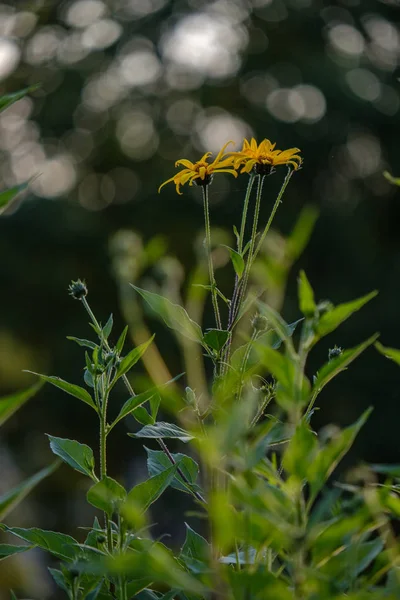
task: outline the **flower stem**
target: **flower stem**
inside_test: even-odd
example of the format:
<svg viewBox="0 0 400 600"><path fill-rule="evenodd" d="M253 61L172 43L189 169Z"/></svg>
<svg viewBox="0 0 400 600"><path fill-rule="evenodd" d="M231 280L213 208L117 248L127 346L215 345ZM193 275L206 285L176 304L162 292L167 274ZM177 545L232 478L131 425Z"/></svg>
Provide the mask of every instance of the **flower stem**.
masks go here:
<svg viewBox="0 0 400 600"><path fill-rule="evenodd" d="M190 482L179 466L177 472L195 498L201 503L205 503L205 500L200 493L193 489ZM98 322L85 297L84 296L81 300L92 322L99 333L99 337L101 334L101 328ZM157 440L163 451L173 466L177 463L164 442L160 437ZM126 375L122 375L122 379L131 397L132 396L136 396L135 392ZM110 353L111 348L107 340L101 336L105 349ZM105 422L105 428L104 445L107 434L106 429L106 420ZM105 449L104 454L105 456Z"/></svg>
<svg viewBox="0 0 400 600"><path fill-rule="evenodd" d="M238 243L238 251L241 255L243 248L244 236L247 217L248 208L251 192L255 177L255 175L251 172L249 179L245 197L243 207L241 226L240 231Z"/></svg>
<svg viewBox="0 0 400 600"><path fill-rule="evenodd" d="M208 261L209 275L211 290L212 301L216 323L218 329L222 329L222 325L221 320L218 303L218 298L216 288L216 283L214 274L213 261L212 262L211 233L209 211L208 186L204 185L202 186L203 196L203 202L205 223L206 243L206 249Z"/></svg>

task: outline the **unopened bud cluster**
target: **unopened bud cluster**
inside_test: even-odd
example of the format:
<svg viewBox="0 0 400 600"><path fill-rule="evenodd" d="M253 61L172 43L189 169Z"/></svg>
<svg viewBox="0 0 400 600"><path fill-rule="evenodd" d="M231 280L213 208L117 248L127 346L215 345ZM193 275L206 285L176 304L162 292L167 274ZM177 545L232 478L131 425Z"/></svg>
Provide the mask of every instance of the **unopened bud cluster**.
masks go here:
<svg viewBox="0 0 400 600"><path fill-rule="evenodd" d="M88 293L88 290L86 285L84 281L83 281L79 279L76 281L72 281L68 288L69 293L73 298L78 300L82 300L82 298L86 297Z"/></svg>

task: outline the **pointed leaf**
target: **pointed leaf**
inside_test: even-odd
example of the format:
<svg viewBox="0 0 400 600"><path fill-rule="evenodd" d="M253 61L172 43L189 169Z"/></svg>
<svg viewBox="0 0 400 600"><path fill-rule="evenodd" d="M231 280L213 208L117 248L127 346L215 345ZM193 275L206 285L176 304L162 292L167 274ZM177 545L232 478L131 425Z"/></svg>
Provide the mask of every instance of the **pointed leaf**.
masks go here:
<svg viewBox="0 0 400 600"><path fill-rule="evenodd" d="M357 311L378 294L377 290L372 292L353 301L339 305L328 311L322 315L317 326L316 332L319 337L323 337L336 329L339 325L350 317L353 313Z"/></svg>
<svg viewBox="0 0 400 600"><path fill-rule="evenodd" d="M314 297L314 293L305 273L302 269L301 269L298 281L298 292L300 309L304 316L311 319L314 315L316 310L316 306Z"/></svg>
<svg viewBox="0 0 400 600"><path fill-rule="evenodd" d="M67 393L79 399L87 404L93 408L97 413L97 408L92 398L88 392L83 388L77 385L69 383L57 377L53 376L47 376L37 373L30 371L25 371L38 376L43 380L61 389Z"/></svg>
<svg viewBox="0 0 400 600"><path fill-rule="evenodd" d="M200 326L191 319L184 308L171 302L166 298L157 294L139 288L131 284L134 289L140 294L156 314L163 319L167 326L192 340L201 342L203 336Z"/></svg>
<svg viewBox="0 0 400 600"><path fill-rule="evenodd" d="M383 346L381 343L377 342L375 345L376 349L387 358L391 359L393 361L397 364L400 365L400 350L398 349Z"/></svg>
<svg viewBox="0 0 400 600"><path fill-rule="evenodd" d="M0 520L4 519L28 494L32 489L48 476L52 474L58 467L60 463L59 461L55 461L52 465L41 470L34 475L28 478L7 492L0 496Z"/></svg>
<svg viewBox="0 0 400 600"><path fill-rule="evenodd" d="M70 591L67 580L66 579L62 571L48 567L48 570L53 578L57 586L61 589L65 591L68 595L69 596Z"/></svg>
<svg viewBox="0 0 400 600"><path fill-rule="evenodd" d="M14 103L21 99L27 95L37 90L40 86L40 84L35 84L33 85L13 93L7 94L0 96L0 111L4 110Z"/></svg>
<svg viewBox="0 0 400 600"><path fill-rule="evenodd" d="M388 171L384 171L383 174L386 179L391 183L395 185L400 186L400 177L393 177Z"/></svg>
<svg viewBox="0 0 400 600"><path fill-rule="evenodd" d="M121 360L116 371L116 373L114 381L115 381L126 373L138 362L154 339L154 334L149 340L139 346L135 348L126 356Z"/></svg>
<svg viewBox="0 0 400 600"><path fill-rule="evenodd" d="M90 488L87 493L87 499L90 504L103 511L111 518L114 513L118 513L120 507L126 499L127 494L124 488L118 482L111 478L106 476Z"/></svg>
<svg viewBox="0 0 400 600"><path fill-rule="evenodd" d="M132 437L143 438L166 438L179 439L183 442L188 442L195 437L189 433L176 425L164 422L157 422L153 425L148 425L144 427L139 431L135 433L129 433L128 435Z"/></svg>
<svg viewBox="0 0 400 600"><path fill-rule="evenodd" d="M77 543L73 537L60 533L36 528L26 529L15 527L9 527L1 523L0 528L22 539L47 551L54 556L62 560L74 560L76 553L76 548L74 547Z"/></svg>
<svg viewBox="0 0 400 600"><path fill-rule="evenodd" d="M318 372L313 384L313 395L317 395L334 377L346 369L350 363L356 359L365 349L375 342L379 334L376 334L356 347L346 350L341 354L335 358L332 359L323 366Z"/></svg>
<svg viewBox="0 0 400 600"><path fill-rule="evenodd" d="M285 343L287 349L292 356L294 354L294 350L293 343L291 339L293 334L293 330L289 324L282 318L280 314L271 307L260 301L258 299L256 303L261 314L267 318L272 327L275 331L280 339Z"/></svg>
<svg viewBox="0 0 400 600"><path fill-rule="evenodd" d="M51 450L65 462L76 470L88 476L92 479L96 481L97 479L94 473L95 464L93 452L91 448L74 440L60 438L49 435L48 436L50 443Z"/></svg>
<svg viewBox="0 0 400 600"><path fill-rule="evenodd" d="M136 408L141 406L142 404L151 399L156 392L155 388L151 389L131 397L125 402L121 409L119 413L113 422L109 427L109 431L121 420L133 412Z"/></svg>
<svg viewBox="0 0 400 600"><path fill-rule="evenodd" d="M0 214L2 214L11 202L15 198L22 192L28 188L28 182L25 183L18 185L12 187L1 192L0 193Z"/></svg>
<svg viewBox="0 0 400 600"><path fill-rule="evenodd" d="M116 344L115 348L119 355L120 354L121 354L123 349L127 333L128 333L129 328L127 325L122 332Z"/></svg>
<svg viewBox="0 0 400 600"><path fill-rule="evenodd" d="M35 384L29 388L25 390L0 398L0 427L9 418L26 402L39 391L43 384L44 383L40 382Z"/></svg>
<svg viewBox="0 0 400 600"><path fill-rule="evenodd" d="M159 474L135 486L128 494L127 503L132 503L140 508L142 512L146 511L152 503L156 501L170 484L175 476L178 465L173 465Z"/></svg>
<svg viewBox="0 0 400 600"><path fill-rule="evenodd" d="M290 440L283 457L283 466L286 471L300 481L306 479L308 475L308 469L313 460L318 447L318 442L316 436L311 430L307 422L303 419L297 427L294 434Z"/></svg>
<svg viewBox="0 0 400 600"><path fill-rule="evenodd" d="M97 347L97 344L89 340L77 338L73 336L67 336L67 339L75 342L79 345L83 347L87 347L93 349Z"/></svg>
<svg viewBox="0 0 400 600"><path fill-rule="evenodd" d="M29 550L35 546L30 545L18 546L7 544L0 544L0 560L19 553L25 552Z"/></svg>
<svg viewBox="0 0 400 600"><path fill-rule="evenodd" d="M113 324L113 316L111 313L110 316L106 324L103 328L102 330L102 334L104 339L107 340L112 330Z"/></svg>
<svg viewBox="0 0 400 600"><path fill-rule="evenodd" d="M225 345L229 338L231 334L228 330L210 329L205 333L203 338L203 342L208 346L214 350L219 353Z"/></svg>
<svg viewBox="0 0 400 600"><path fill-rule="evenodd" d="M186 532L186 536L184 544L181 549L180 556L185 556L193 558L206 563L210 556L210 546L206 539L196 532L185 522Z"/></svg>
<svg viewBox="0 0 400 600"><path fill-rule="evenodd" d="M243 257L238 252L226 245L222 245L222 247L224 247L229 251L232 264L234 268L235 272L239 279L242 277L244 271L245 265L245 263Z"/></svg>
<svg viewBox="0 0 400 600"><path fill-rule="evenodd" d="M192 488L200 489L196 483L199 471L199 466L192 458L181 453L174 453L172 456L176 463L179 463L179 469L190 483ZM163 451L156 451L145 447L147 454L147 466L149 475L154 476L170 468L171 462ZM178 472L170 484L174 488L184 492L191 493L187 486L179 474Z"/></svg>

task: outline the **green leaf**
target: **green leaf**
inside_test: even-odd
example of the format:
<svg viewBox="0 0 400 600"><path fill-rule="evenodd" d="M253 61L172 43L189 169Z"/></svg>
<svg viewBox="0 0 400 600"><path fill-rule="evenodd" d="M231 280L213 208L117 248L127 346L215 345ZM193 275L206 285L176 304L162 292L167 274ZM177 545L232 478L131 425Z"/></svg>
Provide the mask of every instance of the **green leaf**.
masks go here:
<svg viewBox="0 0 400 600"><path fill-rule="evenodd" d="M293 327L286 322L277 311L276 311L271 307L261 301L257 300L257 305L261 315L265 316L268 320L270 324L275 331L279 338L279 339L283 341L288 351L293 356L295 352L291 338L293 334ZM298 321L297 322L293 325L297 325Z"/></svg>
<svg viewBox="0 0 400 600"><path fill-rule="evenodd" d="M106 324L103 328L102 331L102 335L105 340L107 340L112 330L113 324L113 316L111 313L110 316Z"/></svg>
<svg viewBox="0 0 400 600"><path fill-rule="evenodd" d="M286 471L300 481L306 479L308 475L308 469L313 460L318 447L318 442L316 436L311 430L307 422L303 419L297 427L294 434L290 440L283 457L283 466Z"/></svg>
<svg viewBox="0 0 400 600"><path fill-rule="evenodd" d="M7 532L12 534L19 538L24 540L47 551L54 556L62 560L66 560L70 561L74 559L76 554L76 540L71 536L56 532L49 531L37 528L26 529L15 527L9 527L1 523L0 528Z"/></svg>
<svg viewBox="0 0 400 600"><path fill-rule="evenodd" d="M47 376L37 373L30 371L25 371L38 376L43 380L61 389L67 393L79 399L90 406L97 412L97 408L92 398L88 392L83 388L77 385L69 383L57 377L53 376Z"/></svg>
<svg viewBox="0 0 400 600"><path fill-rule="evenodd" d="M40 84L35 84L33 85L13 93L8 94L0 96L0 111L3 111L11 105L24 97L40 88Z"/></svg>
<svg viewBox="0 0 400 600"><path fill-rule="evenodd" d="M243 257L238 252L226 245L222 245L222 247L224 247L229 251L232 264L234 268L235 272L239 279L242 277L245 267L245 263Z"/></svg>
<svg viewBox="0 0 400 600"><path fill-rule="evenodd" d="M192 488L199 489L196 483L199 471L199 465L190 457L181 453L174 453L172 456L176 463L179 463L179 469L190 483ZM145 447L147 454L147 465L149 476L155 476L171 467L171 462L164 452L150 449ZM174 488L184 492L190 493L190 491L178 472L170 484Z"/></svg>
<svg viewBox="0 0 400 600"><path fill-rule="evenodd" d="M115 348L119 355L120 354L121 354L123 349L126 337L127 334L129 329L128 325L127 325L122 332L116 344Z"/></svg>
<svg viewBox="0 0 400 600"><path fill-rule="evenodd" d="M144 427L136 433L129 433L128 435L132 437L139 438L167 438L178 439L185 443L195 438L193 435L181 428L173 424L168 423L164 422L157 422L153 425L148 425Z"/></svg>
<svg viewBox="0 0 400 600"><path fill-rule="evenodd" d="M4 560L3 559L13 555L27 551L34 547L34 546L30 545L18 546L7 544L0 544L0 560Z"/></svg>
<svg viewBox="0 0 400 600"><path fill-rule="evenodd" d="M171 467L143 482L135 486L129 493L127 499L127 505L131 503L136 506L143 512L147 510L151 504L155 502L171 483L175 476L178 465L172 465Z"/></svg>
<svg viewBox="0 0 400 600"><path fill-rule="evenodd" d="M208 346L214 350L219 353L225 345L231 335L230 331L226 330L213 329L209 329L205 334L203 338L203 342Z"/></svg>
<svg viewBox="0 0 400 600"><path fill-rule="evenodd" d="M113 422L109 427L108 432L121 420L133 412L136 408L141 406L144 403L152 398L156 393L156 389L151 389L131 397L125 402L121 409L119 413Z"/></svg>
<svg viewBox="0 0 400 600"><path fill-rule="evenodd" d="M287 239L287 252L291 260L294 261L300 256L307 245L313 231L319 212L314 206L308 205L303 208L295 225L291 233Z"/></svg>
<svg viewBox="0 0 400 600"><path fill-rule="evenodd" d="M314 315L316 310L316 305L314 297L314 293L305 273L302 269L301 269L298 281L298 292L300 309L304 316L311 319Z"/></svg>
<svg viewBox="0 0 400 600"><path fill-rule="evenodd" d="M27 189L28 185L28 181L19 185L14 186L1 192L0 193L0 214L2 214L13 199L17 197L20 193Z"/></svg>
<svg viewBox="0 0 400 600"><path fill-rule="evenodd" d="M0 426L5 422L26 402L39 391L43 384L44 383L40 382L35 384L29 388L25 390L0 398Z"/></svg>
<svg viewBox="0 0 400 600"><path fill-rule="evenodd" d="M364 425L373 408L368 408L354 424L346 428L337 435L325 445L325 447L319 449L314 458L314 459L307 472L310 486L311 497L310 502L314 499L340 461L349 450L362 426Z"/></svg>
<svg viewBox="0 0 400 600"><path fill-rule="evenodd" d="M171 302L166 298L157 294L139 288L131 284L134 289L141 295L155 313L164 320L167 326L188 338L195 341L201 342L203 337L200 326L191 319L184 308Z"/></svg>
<svg viewBox="0 0 400 600"><path fill-rule="evenodd" d="M91 448L74 440L60 438L49 435L48 436L50 443L51 450L65 462L76 470L96 481L97 479L94 472L95 465L93 452Z"/></svg>
<svg viewBox="0 0 400 600"><path fill-rule="evenodd" d="M114 513L118 513L120 507L125 501L127 497L127 494L124 488L118 482L111 478L106 476L90 488L87 493L87 499L90 504L103 511L111 518Z"/></svg>
<svg viewBox="0 0 400 600"><path fill-rule="evenodd" d="M131 412L131 414L140 424L145 425L152 425L154 424L154 420L147 410L142 406L138 406L135 410Z"/></svg>
<svg viewBox="0 0 400 600"><path fill-rule="evenodd" d="M87 347L93 349L97 347L97 344L89 340L77 338L73 336L67 336L67 339L75 342L79 345L83 347Z"/></svg>
<svg viewBox="0 0 400 600"><path fill-rule="evenodd" d="M322 315L317 325L316 332L319 337L323 337L333 331L342 323L350 317L353 313L357 311L378 294L377 290L372 292L353 301L339 305L328 311Z"/></svg>
<svg viewBox="0 0 400 600"><path fill-rule="evenodd" d="M127 355L121 360L118 366L114 380L115 381L126 373L138 362L152 342L155 336L153 335L149 340L139 346L135 348Z"/></svg>
<svg viewBox="0 0 400 600"><path fill-rule="evenodd" d="M48 567L48 570L53 578L57 586L61 589L65 591L68 595L69 597L70 589L68 583L62 571Z"/></svg>
<svg viewBox="0 0 400 600"><path fill-rule="evenodd" d="M4 519L27 495L30 491L44 479L55 471L58 467L60 463L57 461L51 465L41 470L34 475L28 478L7 492L0 496L0 519Z"/></svg>
<svg viewBox="0 0 400 600"><path fill-rule="evenodd" d="M364 342L353 348L344 351L337 357L332 359L323 366L318 372L313 385L313 395L314 397L337 375L346 369L350 363L354 361L365 349L375 342L379 334L376 334Z"/></svg>
<svg viewBox="0 0 400 600"><path fill-rule="evenodd" d="M400 177L393 177L388 171L384 171L383 174L386 179L391 183L395 185L400 186Z"/></svg>
<svg viewBox="0 0 400 600"><path fill-rule="evenodd" d="M388 358L395 362L396 364L400 365L400 350L398 349L383 346L381 343L377 342L375 345L376 349L387 358Z"/></svg>
<svg viewBox="0 0 400 600"><path fill-rule="evenodd" d="M184 544L181 549L180 556L189 557L196 559L200 561L205 562L209 559L210 555L210 546L204 537L203 537L196 532L185 522L186 532L186 536Z"/></svg>

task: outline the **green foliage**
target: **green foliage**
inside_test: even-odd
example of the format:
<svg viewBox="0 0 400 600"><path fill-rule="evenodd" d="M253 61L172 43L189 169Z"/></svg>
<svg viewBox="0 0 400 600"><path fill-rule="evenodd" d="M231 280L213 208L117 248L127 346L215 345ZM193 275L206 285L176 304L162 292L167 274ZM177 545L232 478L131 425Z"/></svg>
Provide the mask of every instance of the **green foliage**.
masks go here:
<svg viewBox="0 0 400 600"><path fill-rule="evenodd" d="M95 465L93 452L91 448L74 440L60 438L48 435L50 446L52 451L71 467L95 480L96 478L94 471Z"/></svg>
<svg viewBox="0 0 400 600"><path fill-rule="evenodd" d="M91 487L87 494L87 499L90 504L103 511L111 518L113 513L117 513L120 507L124 502L126 500L127 494L125 490L118 482L111 478L106 476Z"/></svg>
<svg viewBox="0 0 400 600"><path fill-rule="evenodd" d="M42 383L37 383L26 390L21 391L10 395L5 397L0 398L0 426L2 425L18 410L31 398L39 391L42 386Z"/></svg>

